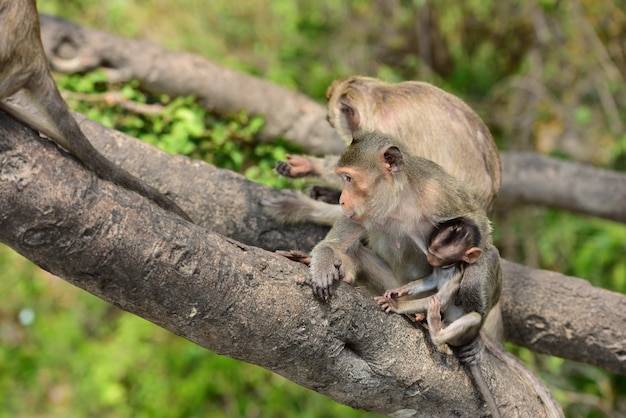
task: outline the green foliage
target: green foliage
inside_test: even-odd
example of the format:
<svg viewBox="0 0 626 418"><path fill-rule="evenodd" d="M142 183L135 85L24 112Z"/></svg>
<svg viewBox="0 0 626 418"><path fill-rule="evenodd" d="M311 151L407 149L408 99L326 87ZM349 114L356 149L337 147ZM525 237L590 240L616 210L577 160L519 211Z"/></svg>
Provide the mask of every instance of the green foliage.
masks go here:
<svg viewBox="0 0 626 418"><path fill-rule="evenodd" d="M58 77L58 84L66 93L66 98L72 107L107 126L143 140L173 154L179 154L206 161L219 167L243 173L250 180L281 188L294 185L293 183L275 174L273 168L278 160L285 160L287 153L298 153L298 149L279 138L270 144L256 144L255 137L263 128L263 117L251 116L244 112L222 117L208 112L191 97L170 98L166 95L149 95L139 89L139 82L133 81L120 85L109 85L105 84L106 76L101 70L91 73Z"/></svg>

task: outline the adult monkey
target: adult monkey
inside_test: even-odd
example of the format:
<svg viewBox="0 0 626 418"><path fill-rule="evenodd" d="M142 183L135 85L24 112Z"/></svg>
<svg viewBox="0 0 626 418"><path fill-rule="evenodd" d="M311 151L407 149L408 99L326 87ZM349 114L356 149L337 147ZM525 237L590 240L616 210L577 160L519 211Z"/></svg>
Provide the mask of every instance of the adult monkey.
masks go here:
<svg viewBox="0 0 626 418"><path fill-rule="evenodd" d="M341 157L336 170L343 182L340 204L345 216L335 223L325 239L316 246L311 253L310 271L315 295L326 300L332 295L334 281L342 277L349 279L357 274L358 264L354 262L353 250L359 247L362 236L375 232L390 237L388 241L406 239L414 242L423 253L430 253L429 260L440 268L451 262L463 261L469 265L457 271L463 274L447 276L452 286L445 296L438 294L429 299L428 320L432 338L436 344L445 343L459 347L462 351L458 354L477 372L482 348L478 335L487 315L497 305L501 289L501 277L498 252L491 244L491 226L485 212L462 183L431 161L407 153L402 144L390 137L379 133L358 133ZM545 405L547 417L563 417L560 409L553 399L537 385L537 381L515 367L513 363L505 362L508 366L537 391ZM450 242L435 233L437 226L451 227L458 220L462 220L461 231L466 230L477 240L454 238ZM475 380L486 399L490 400L490 408L493 416L500 416L490 390L476 372ZM447 319L453 323L445 329L441 321L439 295L445 300ZM384 259L390 258L400 247L388 246L385 253L378 253ZM498 349L487 337L490 351ZM436 252L436 243L448 251ZM460 300L460 306L450 302L454 299ZM341 265L337 268L336 258L341 260ZM464 241L470 245L458 248Z"/></svg>
<svg viewBox="0 0 626 418"><path fill-rule="evenodd" d="M489 130L476 113L459 98L425 82L409 81L394 84L367 77L353 76L334 81L327 90L328 108L328 120L348 146L352 140L353 134L358 131L376 131L393 136L412 154L434 161L467 185L476 199L489 214L501 185L501 166L498 152ZM265 203L268 214L285 223L312 222L331 225L342 215L339 207L307 198L303 195L292 191L285 191L281 196ZM333 173L338 157L329 157L322 159L312 157L288 156L288 162L278 162L276 169L281 174L292 177L311 175L320 176L331 184L336 184L337 178Z"/></svg>
<svg viewBox="0 0 626 418"><path fill-rule="evenodd" d="M404 283L425 277L427 269L417 266L419 255L425 263L429 244L428 239L437 225L459 218L465 218L478 228L480 240L478 247L484 248L491 243L491 225L485 211L463 184L432 161L410 154L402 143L390 136L375 132L357 133L339 161L336 171L344 182L340 202L341 209L344 214L333 226L324 240L316 245L311 254L311 275L314 292L320 299L329 300L334 292L334 281L340 278L350 282L358 276L360 266L355 255L361 251L361 241L365 237L374 251L389 267L393 275ZM335 267L335 258L342 260L339 269Z"/></svg>
<svg viewBox="0 0 626 418"><path fill-rule="evenodd" d="M41 132L72 153L88 168L103 178L142 195L153 201L163 208L169 210L190 221L188 215L167 197L109 161L93 147L71 115L68 106L62 98L50 73L40 36L39 18L36 7L36 0L0 0L0 108L35 129Z"/></svg>

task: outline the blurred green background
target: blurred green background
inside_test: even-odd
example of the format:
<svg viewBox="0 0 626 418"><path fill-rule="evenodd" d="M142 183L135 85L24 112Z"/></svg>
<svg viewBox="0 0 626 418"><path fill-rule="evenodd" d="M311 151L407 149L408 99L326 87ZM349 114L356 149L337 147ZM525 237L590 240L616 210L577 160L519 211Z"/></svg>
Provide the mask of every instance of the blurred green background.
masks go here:
<svg viewBox="0 0 626 418"><path fill-rule="evenodd" d="M191 51L228 67L251 73L307 94L323 103L324 90L333 79L355 73L380 77L390 81L417 79L430 81L464 98L486 120L501 150L532 151L621 171L626 170L626 6L623 1L595 0L470 0L466 1L388 0L307 1L303 0L109 0L40 0L39 9L85 26L125 36L150 40L169 49ZM4 246L0 251L0 417L373 417L377 415L348 408L260 368L211 353L134 316L121 311L43 271ZM191 99L144 95L136 83L108 84L104 72L65 76L55 75L70 105L93 119L157 145L169 152L184 154L244 173L249 179L278 187L290 186L271 172L276 160L295 150L279 138L274 145L256 145L253 140L264 121L243 112L222 119L206 112ZM495 238L504 258L584 278L597 286L626 293L626 225L541 208L522 208L495 216ZM546 356L508 345L551 389L569 417L622 417L626 415L626 379L591 366ZM103 94L112 90L159 113L138 113L105 101Z"/></svg>

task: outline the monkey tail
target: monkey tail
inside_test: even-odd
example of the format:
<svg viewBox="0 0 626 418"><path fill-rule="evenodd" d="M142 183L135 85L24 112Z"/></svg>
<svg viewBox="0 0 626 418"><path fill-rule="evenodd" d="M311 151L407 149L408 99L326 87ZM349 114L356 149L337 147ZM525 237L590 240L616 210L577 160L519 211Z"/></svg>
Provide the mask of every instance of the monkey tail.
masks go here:
<svg viewBox="0 0 626 418"><path fill-rule="evenodd" d="M501 418L500 412L492 392L488 385L486 380L479 366L482 353L484 346L482 340L479 335L475 340L468 344L459 348L456 353L461 363L462 364L468 367L473 380L476 386L482 395L492 418Z"/></svg>
<svg viewBox="0 0 626 418"><path fill-rule="evenodd" d="M481 332L481 339L486 347L494 356L505 364L519 376L526 384L532 388L543 404L548 418L564 418L564 414L560 405L556 402L542 382L521 363L518 359L508 352L500 345L495 342L486 335Z"/></svg>

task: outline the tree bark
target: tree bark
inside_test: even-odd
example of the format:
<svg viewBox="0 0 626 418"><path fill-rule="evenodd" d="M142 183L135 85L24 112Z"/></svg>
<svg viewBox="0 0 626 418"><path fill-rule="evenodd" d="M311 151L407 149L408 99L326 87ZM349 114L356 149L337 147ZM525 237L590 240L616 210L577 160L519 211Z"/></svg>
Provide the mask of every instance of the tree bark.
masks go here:
<svg viewBox="0 0 626 418"><path fill-rule="evenodd" d="M337 295L329 305L318 302L312 295L305 266L182 220L132 192L103 181L51 143L0 112L0 240L50 272L103 299L213 351L259 365L350 406L393 416L445 416L480 417L483 405L465 371L447 348L435 349L422 329L417 329L398 315L385 315L370 298L348 285L339 286ZM543 407L534 394L507 368L485 351L481 367L491 385L504 416L543 416ZM119 144L129 152L136 147L152 150L146 159L124 159L124 167L136 166L135 173L144 173L164 191L201 170L216 171L208 165L179 157L169 157L148 146L126 138L119 143L110 143L107 151ZM202 219L197 211L203 204L190 204L188 200L210 201L212 196L186 196L181 189L179 202L192 217ZM229 211L245 213L254 205L242 195L239 207L229 204ZM159 154L169 163L154 171L143 167L157 163L153 154ZM249 183L250 188L269 190Z"/></svg>
<svg viewBox="0 0 626 418"><path fill-rule="evenodd" d="M127 39L82 27L58 18L42 15L41 20L44 47L53 67L63 72L78 72L105 66L116 79L138 79L145 90L173 95L194 95L207 109L226 114L244 110L265 117L265 127L259 139L271 142L280 134L290 141L301 146L305 152L319 155L338 154L343 150L343 144L334 130L327 124L325 107L300 94L263 80L218 65L193 54L170 51L145 41ZM504 211L522 204L537 205L557 208L626 223L626 175L534 154L522 153L502 153L503 179L502 190L496 204L496 210Z"/></svg>

